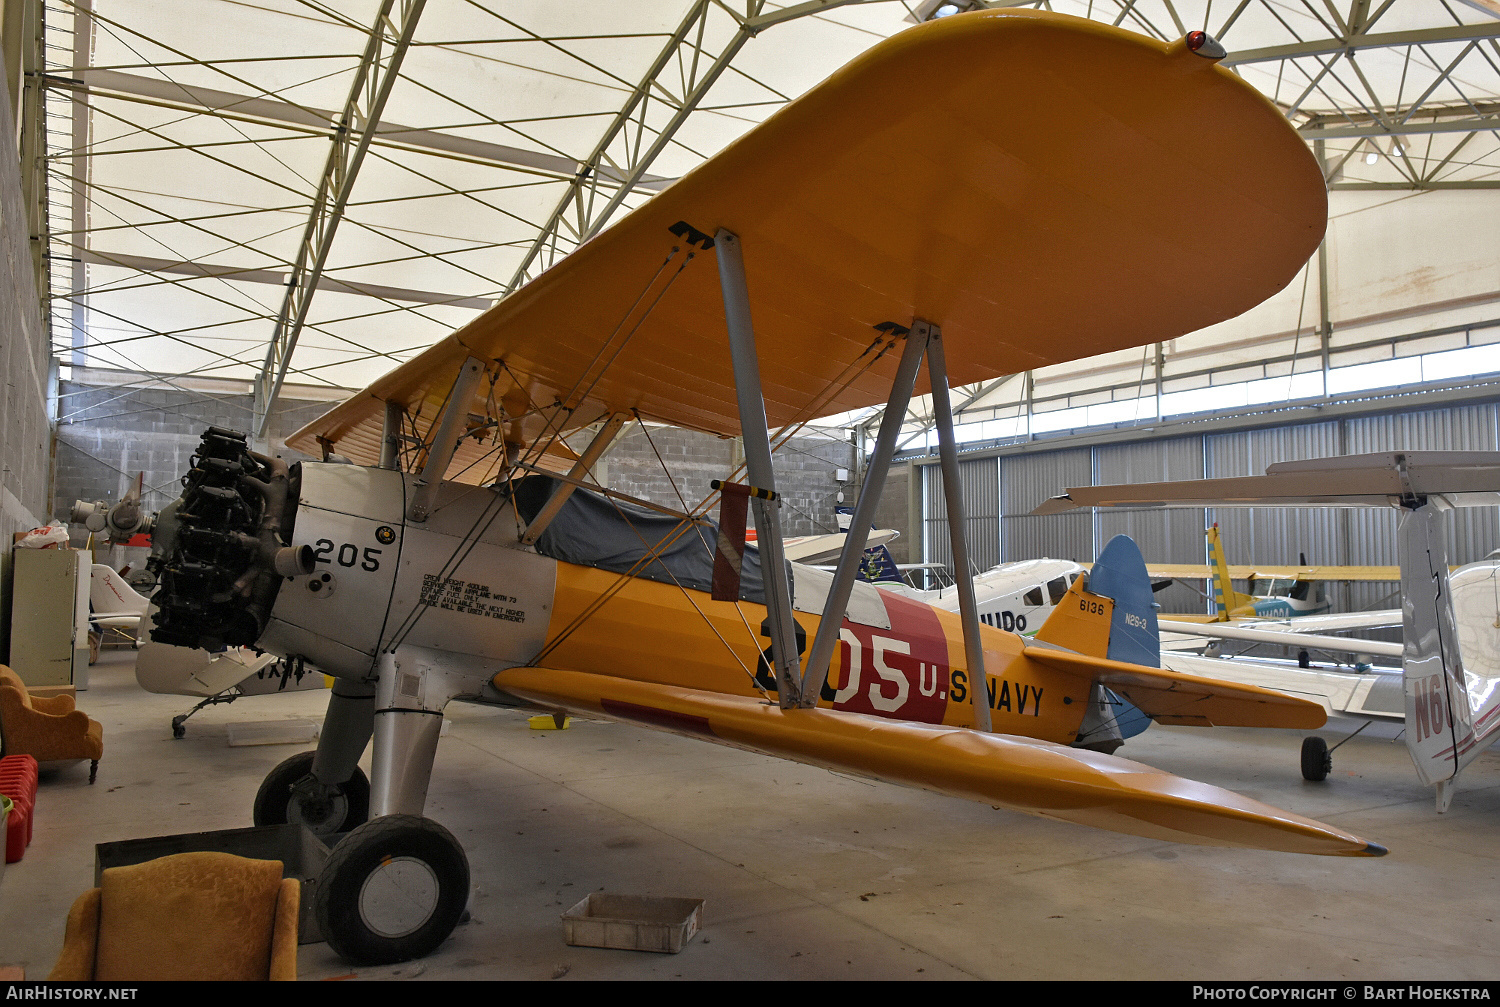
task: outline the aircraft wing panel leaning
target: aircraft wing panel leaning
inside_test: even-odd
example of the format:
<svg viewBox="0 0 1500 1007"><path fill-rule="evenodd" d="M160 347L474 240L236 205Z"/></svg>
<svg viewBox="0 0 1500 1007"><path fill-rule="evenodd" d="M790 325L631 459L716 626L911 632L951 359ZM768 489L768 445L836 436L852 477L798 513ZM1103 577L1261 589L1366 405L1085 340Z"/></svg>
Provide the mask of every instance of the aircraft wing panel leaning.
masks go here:
<svg viewBox="0 0 1500 1007"><path fill-rule="evenodd" d="M758 700L578 672L518 667L497 673L493 684L502 691L540 705L587 712L807 763L1076 823L1164 841L1341 856L1382 855L1386 850L1344 831L1269 806L1219 788L1177 777L1128 760L1030 739L818 709L783 710Z"/></svg>
<svg viewBox="0 0 1500 1007"><path fill-rule="evenodd" d="M1395 566L1300 566L1230 565L1228 569L1232 580L1267 579L1289 579L1326 582L1400 581L1400 569ZM1153 564L1147 563L1148 574L1153 577L1183 580L1207 580L1213 577L1213 569L1203 564Z"/></svg>
<svg viewBox="0 0 1500 1007"><path fill-rule="evenodd" d="M1091 678L1118 692L1158 723L1192 726L1240 726L1317 729L1326 723L1326 711L1321 704L1268 689L1129 664L1032 644L1025 649L1026 657L1039 663Z"/></svg>
<svg viewBox="0 0 1500 1007"><path fill-rule="evenodd" d="M721 226L738 234L743 248L769 425L885 402L899 357L876 326L925 318L942 327L951 384L960 385L1179 336L1237 315L1284 287L1317 247L1327 222L1324 180L1307 146L1271 102L1229 70L1185 48L1094 22L1038 10L986 10L925 23L882 41L470 323L287 439L294 448L317 452L320 437L360 464L378 460L385 401L400 404L415 420L404 433L420 436L433 421L462 361L470 355L492 362L469 411L494 419L503 405L507 439L529 444L550 422L573 429L615 410L729 436L740 433L716 262L705 244ZM449 473L471 464L482 448L468 439Z"/></svg>

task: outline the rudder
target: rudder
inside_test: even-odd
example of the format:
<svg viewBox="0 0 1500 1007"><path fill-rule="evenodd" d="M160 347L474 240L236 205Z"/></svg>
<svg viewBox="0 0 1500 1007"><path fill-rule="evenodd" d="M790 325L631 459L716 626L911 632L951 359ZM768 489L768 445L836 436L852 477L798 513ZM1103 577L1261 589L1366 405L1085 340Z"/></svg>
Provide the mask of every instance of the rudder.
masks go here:
<svg viewBox="0 0 1500 1007"><path fill-rule="evenodd" d="M1139 548L1127 535L1116 535L1103 550L1086 578L1079 578L1051 616L1037 632L1036 639L1086 655L1151 667L1160 667L1160 646L1155 603L1149 575ZM1080 730L1079 745L1106 749L1145 730L1151 722L1144 712L1096 682L1091 690L1089 711Z"/></svg>

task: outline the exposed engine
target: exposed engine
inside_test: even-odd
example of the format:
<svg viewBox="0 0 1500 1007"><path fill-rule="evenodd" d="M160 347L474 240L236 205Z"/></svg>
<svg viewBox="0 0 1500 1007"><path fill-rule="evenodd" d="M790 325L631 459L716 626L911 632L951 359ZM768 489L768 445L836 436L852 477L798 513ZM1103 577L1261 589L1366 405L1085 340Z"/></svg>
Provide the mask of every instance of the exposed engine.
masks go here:
<svg viewBox="0 0 1500 1007"><path fill-rule="evenodd" d="M263 634L283 578L309 573L314 565L310 547L290 547L297 506L300 467L250 451L244 434L211 426L202 436L189 473L183 479L184 493L159 514L148 568L159 577L160 588L151 600L159 609L151 635L154 642L216 651L226 646L249 646Z"/></svg>

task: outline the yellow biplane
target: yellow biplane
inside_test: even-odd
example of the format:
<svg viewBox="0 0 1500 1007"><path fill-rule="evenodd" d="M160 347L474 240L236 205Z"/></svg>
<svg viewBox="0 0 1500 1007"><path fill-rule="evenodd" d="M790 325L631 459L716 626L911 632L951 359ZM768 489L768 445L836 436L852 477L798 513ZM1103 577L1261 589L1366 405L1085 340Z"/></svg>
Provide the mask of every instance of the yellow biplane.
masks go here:
<svg viewBox="0 0 1500 1007"><path fill-rule="evenodd" d="M180 499L161 515L154 640L186 646L248 645L305 658L337 678L318 748L274 769L256 798L256 823L300 821L326 834L346 831L320 876L313 907L330 945L355 962L395 961L428 953L453 930L468 896L467 858L454 836L422 814L444 706L453 699L592 713L1062 820L1166 840L1349 857L1385 852L1351 833L1127 761L1071 747L1105 685L1170 723L1318 726L1325 714L1315 703L1150 667L1155 622L1138 551L1076 583L1034 641L979 625L971 587L951 614L854 582L908 397L933 391L950 491L957 474L948 387L1174 337L1241 313L1286 285L1321 241L1327 214L1322 176L1310 152L1273 104L1216 62L1224 50L1200 31L1170 44L1051 12L993 9L922 24L879 44L486 313L300 431L287 443L356 462L287 464L247 450L243 436L210 429ZM887 412L844 548L833 574L783 562L769 429L884 401ZM639 418L745 438L746 481L717 484L753 509L759 549L740 552L730 513L711 523L709 487L687 487L682 509L647 507L592 483L589 470L622 426ZM966 568L961 494L947 493L957 567ZM372 780L356 765L373 735ZM561 436L595 430L576 452Z"/></svg>

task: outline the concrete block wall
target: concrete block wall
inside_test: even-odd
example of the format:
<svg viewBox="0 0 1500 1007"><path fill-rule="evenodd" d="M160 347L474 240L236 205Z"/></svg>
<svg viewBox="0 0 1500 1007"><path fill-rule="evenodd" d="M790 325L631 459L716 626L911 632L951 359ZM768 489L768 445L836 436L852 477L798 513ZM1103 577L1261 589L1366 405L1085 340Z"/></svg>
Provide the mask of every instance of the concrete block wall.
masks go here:
<svg viewBox="0 0 1500 1007"><path fill-rule="evenodd" d="M51 434L47 404L50 357L34 276L29 229L21 188L21 178L12 116L0 115L0 261L0 414L0 661L8 659L11 578L10 567L12 533L33 528L47 513ZM4 81L0 79L0 107L12 108Z"/></svg>
<svg viewBox="0 0 1500 1007"><path fill-rule="evenodd" d="M909 487L912 468L908 465L900 464L891 466L873 524L879 529L896 529L901 535L887 546L895 563L907 563L920 561L920 539L914 541L910 526Z"/></svg>
<svg viewBox="0 0 1500 1007"><path fill-rule="evenodd" d="M66 518L75 499L117 501L141 472L145 473L143 503L148 511L158 510L180 494L181 483L203 430L212 425L246 432L251 423L251 396L201 392L170 388L135 388L62 382L54 490L50 513ZM327 411L332 403L282 400L273 420L275 430L292 431ZM293 452L288 459L304 457Z"/></svg>

